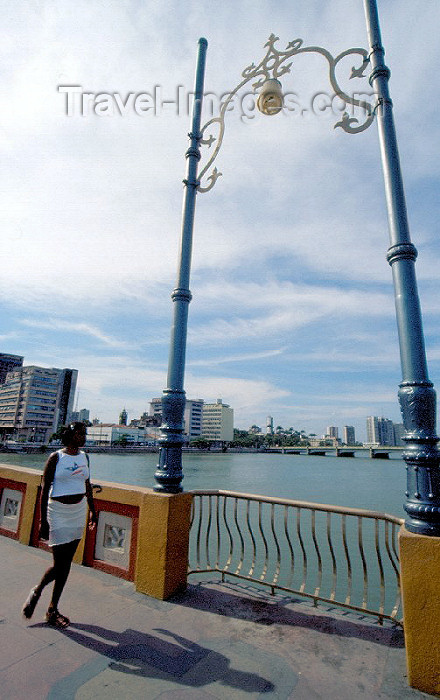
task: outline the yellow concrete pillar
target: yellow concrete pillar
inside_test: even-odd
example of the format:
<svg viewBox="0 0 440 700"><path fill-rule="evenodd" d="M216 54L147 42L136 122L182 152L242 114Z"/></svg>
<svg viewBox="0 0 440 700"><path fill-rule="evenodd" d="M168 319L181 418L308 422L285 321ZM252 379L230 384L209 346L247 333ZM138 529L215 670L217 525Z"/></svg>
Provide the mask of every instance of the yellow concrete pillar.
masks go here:
<svg viewBox="0 0 440 700"><path fill-rule="evenodd" d="M409 685L427 693L440 693L440 537L417 535L408 531L402 526L399 536L400 559L406 653Z"/></svg>
<svg viewBox="0 0 440 700"><path fill-rule="evenodd" d="M27 478L26 490L22 505L23 510L21 516L21 521L19 533L19 541L23 544L29 545L31 539L31 535L38 494L41 478L40 474L36 473L35 476L30 474Z"/></svg>
<svg viewBox="0 0 440 700"><path fill-rule="evenodd" d="M143 496L139 517L139 522L135 582L136 590L164 601L177 592L185 590L187 583L188 553L189 541L190 517L192 497L190 493L167 494L151 491Z"/></svg>

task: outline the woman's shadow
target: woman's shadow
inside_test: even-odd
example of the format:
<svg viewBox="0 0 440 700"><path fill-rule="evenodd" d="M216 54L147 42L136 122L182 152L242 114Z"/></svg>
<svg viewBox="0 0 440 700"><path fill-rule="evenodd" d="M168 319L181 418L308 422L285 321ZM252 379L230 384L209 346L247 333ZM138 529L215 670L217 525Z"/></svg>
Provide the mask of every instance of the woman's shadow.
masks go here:
<svg viewBox="0 0 440 700"><path fill-rule="evenodd" d="M113 661L108 666L111 670L147 678L161 679L196 688L216 682L251 693L271 692L276 688L271 681L256 674L231 668L229 659L218 651L202 646L168 630L157 628L153 630L162 636L157 636L127 628L122 634L94 625L71 623L70 627L62 631L63 635Z"/></svg>

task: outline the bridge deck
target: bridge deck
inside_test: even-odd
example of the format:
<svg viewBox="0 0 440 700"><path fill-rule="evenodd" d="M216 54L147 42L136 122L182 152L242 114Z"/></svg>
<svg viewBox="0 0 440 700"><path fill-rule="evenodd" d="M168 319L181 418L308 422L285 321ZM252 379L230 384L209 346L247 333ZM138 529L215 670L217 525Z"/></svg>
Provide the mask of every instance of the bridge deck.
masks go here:
<svg viewBox="0 0 440 700"><path fill-rule="evenodd" d="M277 596L272 597L248 586L208 582L192 583L186 594L169 602L161 602L135 592L132 584L95 570L74 565L59 608L73 620L71 626L63 632L48 627L41 621L50 595L46 590L33 618L30 622L21 619L20 610L30 585L38 579L50 561L49 553L24 546L6 537L0 537L0 555L4 564L0 581L0 604L3 645L0 663L0 680L3 700L31 697L35 700L123 697L169 700L212 700L216 698L253 698L350 700L362 698L413 698L429 696L406 687L405 655L401 630L386 625L382 628L354 614L349 614Z"/></svg>

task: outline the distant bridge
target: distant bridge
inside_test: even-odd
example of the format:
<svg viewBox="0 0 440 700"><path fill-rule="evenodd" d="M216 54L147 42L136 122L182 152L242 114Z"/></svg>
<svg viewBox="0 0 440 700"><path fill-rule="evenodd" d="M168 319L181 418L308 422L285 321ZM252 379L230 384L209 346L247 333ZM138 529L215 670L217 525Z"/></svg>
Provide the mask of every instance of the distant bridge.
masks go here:
<svg viewBox="0 0 440 700"><path fill-rule="evenodd" d="M302 455L324 456L328 455L340 457L355 457L356 453L360 453L364 456L368 456L373 459L388 459L391 454L399 453L402 454L404 447L381 446L373 447L362 447L346 446L342 447L326 446L313 447L309 446L302 447L294 446L289 447L274 447L266 448L263 452L270 453L274 453Z"/></svg>

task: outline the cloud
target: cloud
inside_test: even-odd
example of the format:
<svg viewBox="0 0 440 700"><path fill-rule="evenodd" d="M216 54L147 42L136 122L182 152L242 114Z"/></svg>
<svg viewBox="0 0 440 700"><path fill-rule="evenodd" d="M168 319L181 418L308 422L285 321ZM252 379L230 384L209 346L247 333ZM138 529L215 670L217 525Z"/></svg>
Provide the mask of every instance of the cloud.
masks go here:
<svg viewBox="0 0 440 700"><path fill-rule="evenodd" d="M42 321L29 319L24 319L20 322L25 326L41 330L53 330L54 328L74 334L86 335L110 347L116 347L123 348L129 345L124 341L111 337L104 333L98 328L85 323L71 322L54 318L46 321Z"/></svg>
<svg viewBox="0 0 440 700"><path fill-rule="evenodd" d="M285 352L285 348L282 348L265 352L233 355L218 356L211 358L206 358L195 360L188 362L188 366L192 367L215 366L228 363L245 362L277 357Z"/></svg>
<svg viewBox="0 0 440 700"><path fill-rule="evenodd" d="M379 318L392 316L393 310L392 298L381 293L337 288L330 286L295 285L289 282L270 281L265 284L232 282L216 284L211 282L199 291L201 311L205 314L209 313L210 320L197 323L197 327L190 329L191 343L196 344L222 344L236 340L240 342L252 338L269 338L320 322L327 323L329 318L358 318L360 313L365 317Z"/></svg>
<svg viewBox="0 0 440 700"><path fill-rule="evenodd" d="M234 413L237 424L243 424L243 420L247 420L245 416L254 415L258 412L261 416L261 406L268 406L270 402L277 401L291 395L290 391L263 380L248 380L233 376L211 377L195 376L189 372L187 378L187 398L197 398L202 397L208 403L214 402L219 398L234 408Z"/></svg>

